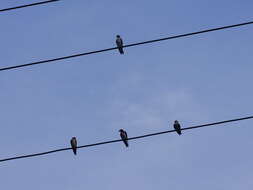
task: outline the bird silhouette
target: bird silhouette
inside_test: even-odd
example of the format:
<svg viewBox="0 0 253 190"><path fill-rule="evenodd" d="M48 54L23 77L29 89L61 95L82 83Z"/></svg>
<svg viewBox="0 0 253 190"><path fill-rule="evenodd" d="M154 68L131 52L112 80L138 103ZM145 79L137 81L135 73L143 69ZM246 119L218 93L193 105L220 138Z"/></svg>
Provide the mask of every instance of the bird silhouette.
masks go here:
<svg viewBox="0 0 253 190"><path fill-rule="evenodd" d="M70 141L73 152L76 156L77 153L77 141L76 137L72 137L71 141Z"/></svg>
<svg viewBox="0 0 253 190"><path fill-rule="evenodd" d="M174 123L174 128L178 134L179 135L183 134L181 132L181 127L178 121L176 119Z"/></svg>
<svg viewBox="0 0 253 190"><path fill-rule="evenodd" d="M119 36L121 35L117 35L116 38L116 44L120 53L120 54L124 54L123 47L123 41L121 37Z"/></svg>
<svg viewBox="0 0 253 190"><path fill-rule="evenodd" d="M128 139L127 132L122 129L120 129L119 132L120 132L120 136L124 143L127 148L129 145L128 143Z"/></svg>

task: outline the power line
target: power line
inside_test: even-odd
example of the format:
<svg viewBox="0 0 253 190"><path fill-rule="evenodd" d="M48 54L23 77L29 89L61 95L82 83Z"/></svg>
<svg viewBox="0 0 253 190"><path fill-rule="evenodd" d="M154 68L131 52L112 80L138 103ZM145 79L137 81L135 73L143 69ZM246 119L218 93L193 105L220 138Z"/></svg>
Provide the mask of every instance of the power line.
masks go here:
<svg viewBox="0 0 253 190"><path fill-rule="evenodd" d="M247 25L253 24L253 21L249 21L251 22L246 22L238 24L225 26L221 27L203 30L195 32L182 34L173 36L170 36L165 38L161 38L153 40L145 41L131 44L122 46L125 47L123 48L129 47L142 45L152 43L179 38L196 35L204 33L206 33L221 30L238 27L242 26ZM61 57L45 60L34 62L26 64L19 65L1 68L0 67L0 71L9 70L24 67L41 64L46 63L53 62L61 60L67 59L94 54L113 50L117 49L117 47L113 47L111 48L110 48L99 50L88 52Z"/></svg>
<svg viewBox="0 0 253 190"><path fill-rule="evenodd" d="M61 0L49 0L47 1L43 1L30 4L23 5L9 8L1 9L0 8L0 12L3 12L17 9L29 7L34 6L45 4L54 2L59 1Z"/></svg>
<svg viewBox="0 0 253 190"><path fill-rule="evenodd" d="M19 159L33 157L45 155L53 153L65 151L73 149L71 148L61 148L63 149L58 149L45 152L38 153L20 156L2 159L1 158L0 162L5 162L7 161ZM253 116L249 116L247 117L239 118L235 119L227 120L211 123L200 125L193 126L191 127L183 128L180 130L188 130L192 129L201 128L209 126L219 125L221 124L234 122L238 121L245 120L253 119ZM128 138L128 140L132 140L144 138L154 136L160 135L168 133L177 132L174 130L166 130L168 131L164 131L156 133L147 134L145 135ZM114 143L123 141L120 139L116 140L114 140L102 142L92 144L82 145L84 146L79 146L76 148L84 148L96 146Z"/></svg>

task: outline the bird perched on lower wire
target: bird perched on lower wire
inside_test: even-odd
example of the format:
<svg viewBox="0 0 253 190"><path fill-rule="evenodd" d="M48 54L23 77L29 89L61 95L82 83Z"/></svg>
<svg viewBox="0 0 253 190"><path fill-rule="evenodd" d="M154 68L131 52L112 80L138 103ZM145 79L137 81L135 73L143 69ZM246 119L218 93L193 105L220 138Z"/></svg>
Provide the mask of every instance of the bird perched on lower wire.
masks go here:
<svg viewBox="0 0 253 190"><path fill-rule="evenodd" d="M120 53L120 54L124 54L123 47L123 41L121 37L119 36L121 35L117 35L116 38L116 44Z"/></svg>
<svg viewBox="0 0 253 190"><path fill-rule="evenodd" d="M72 137L71 141L70 141L73 152L76 156L77 153L77 141L76 137Z"/></svg>
<svg viewBox="0 0 253 190"><path fill-rule="evenodd" d="M120 132L120 136L124 143L127 148L129 145L128 143L128 139L127 132L122 129L120 129L119 132Z"/></svg>
<svg viewBox="0 0 253 190"><path fill-rule="evenodd" d="M181 129L181 127L178 121L176 119L174 123L174 128L178 134L179 135L181 135L182 134Z"/></svg>

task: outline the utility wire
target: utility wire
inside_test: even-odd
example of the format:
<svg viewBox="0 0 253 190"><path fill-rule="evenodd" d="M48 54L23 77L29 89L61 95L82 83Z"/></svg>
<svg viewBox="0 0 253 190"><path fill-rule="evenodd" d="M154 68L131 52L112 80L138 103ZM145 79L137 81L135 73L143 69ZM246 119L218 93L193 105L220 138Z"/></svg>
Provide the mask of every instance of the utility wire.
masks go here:
<svg viewBox="0 0 253 190"><path fill-rule="evenodd" d="M199 31L195 32L172 36L169 37L152 40L135 43L123 46L124 48L129 47L142 45L152 43L179 38L196 35L203 33L213 32L214 31L221 30L238 27L242 26L247 25L253 24L253 21L249 21L251 22L246 22L238 24L225 26L221 27L204 30ZM111 48L110 48L99 50L83 53L71 55L69 56L60 57L46 60L39 61L26 64L19 65L7 67L0 68L0 71L9 70L24 67L41 64L46 63L53 62L61 60L67 59L94 54L113 50L117 49L117 47L113 47Z"/></svg>
<svg viewBox="0 0 253 190"><path fill-rule="evenodd" d="M0 12L3 12L17 9L29 7L34 6L45 4L54 2L59 1L61 0L49 0L47 1L43 1L30 4L23 5L9 8L1 9L0 8Z"/></svg>
<svg viewBox="0 0 253 190"><path fill-rule="evenodd" d="M45 152L38 153L20 156L2 159L1 158L0 162L5 162L7 161L19 159L33 157L45 155L53 153L65 151L73 149L71 148L61 148L63 149L58 149ZM184 130L188 130L192 129L201 128L209 126L219 125L221 124L234 122L238 121L245 120L253 119L253 116L248 116L250 117L246 117L228 120L211 123L200 125L184 128L180 129L183 131ZM169 130L165 131L154 133L128 138L128 140L132 140L144 138L154 136L160 135L168 133L176 132L176 130ZM76 147L79 149L80 148L84 148L96 146L114 143L123 141L120 139L117 140L114 140L102 142L80 146Z"/></svg>

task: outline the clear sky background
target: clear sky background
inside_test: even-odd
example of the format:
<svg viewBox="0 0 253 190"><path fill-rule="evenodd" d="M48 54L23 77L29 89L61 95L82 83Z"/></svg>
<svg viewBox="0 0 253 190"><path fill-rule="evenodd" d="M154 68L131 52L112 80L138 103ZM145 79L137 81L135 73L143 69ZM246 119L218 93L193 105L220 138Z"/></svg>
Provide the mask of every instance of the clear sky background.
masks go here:
<svg viewBox="0 0 253 190"><path fill-rule="evenodd" d="M1 123L0 158L3 158L67 147L72 136L76 136L80 145L119 138L118 130L122 128L127 130L129 137L171 129L175 119L179 120L183 127L253 115L252 88L252 35L253 25L232 29L124 49L125 55L120 55L117 50L88 56L14 70L0 72L0 103ZM220 126L184 131L182 136L172 133L155 137L131 141L128 149L121 143L100 146L84 149L78 149L78 155L74 156L71 150L46 156L23 159L0 163L1 189L8 190L20 189L31 190L98 190L133 190L137 189L208 190L252 190L253 184L252 146L253 122L249 120ZM125 1L63 0L58 2L40 6L0 13L1 31L0 39L1 67L20 64L115 46L115 37L118 33L123 37L125 44L196 31L208 28L253 21L253 0L191 0ZM0 8L10 7L35 2L35 0L0 0Z"/></svg>

